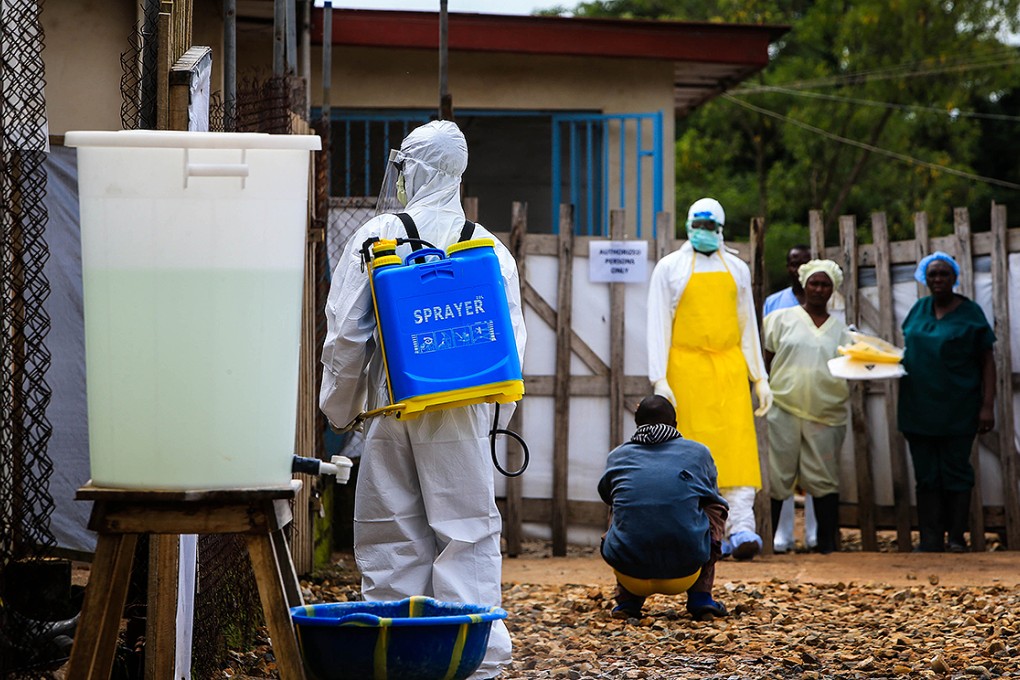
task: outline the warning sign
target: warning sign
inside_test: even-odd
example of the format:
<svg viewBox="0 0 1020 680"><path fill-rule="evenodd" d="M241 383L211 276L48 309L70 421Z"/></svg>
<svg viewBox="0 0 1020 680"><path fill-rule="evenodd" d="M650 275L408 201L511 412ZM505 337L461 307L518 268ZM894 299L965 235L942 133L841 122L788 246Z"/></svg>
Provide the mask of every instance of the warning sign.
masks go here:
<svg viewBox="0 0 1020 680"><path fill-rule="evenodd" d="M630 241L589 241L589 277L592 282L633 282L642 283L646 281L648 276L648 242L640 239Z"/></svg>

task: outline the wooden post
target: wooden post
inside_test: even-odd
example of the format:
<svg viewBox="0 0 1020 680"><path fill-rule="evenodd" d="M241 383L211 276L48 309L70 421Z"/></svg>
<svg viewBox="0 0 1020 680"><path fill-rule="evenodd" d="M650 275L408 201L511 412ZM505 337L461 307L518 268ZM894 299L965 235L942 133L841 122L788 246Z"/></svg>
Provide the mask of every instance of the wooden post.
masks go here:
<svg viewBox="0 0 1020 680"><path fill-rule="evenodd" d="M853 431L858 513L858 520L861 532L863 551L877 551L875 492L869 442L870 438L865 403L865 381L850 381L851 426ZM843 288L846 307L846 323L855 324L860 323L860 312L858 284L858 252L855 216L846 215L839 218L840 241L843 254L844 283Z"/></svg>
<svg viewBox="0 0 1020 680"><path fill-rule="evenodd" d="M279 78L285 75L286 71L286 38L287 28L286 13L287 5L285 0L274 0L273 39L273 76Z"/></svg>
<svg viewBox="0 0 1020 680"><path fill-rule="evenodd" d="M513 557L520 555L522 548L522 486L520 477L507 477L506 482L506 514L505 518L507 555ZM526 278L527 202L512 202L511 227L509 240L510 250L517 262L521 288L525 288ZM517 446L510 444L508 438L507 449L507 470L518 470L523 461L523 457ZM510 429L515 432L522 433L524 404L523 400L518 405L510 421Z"/></svg>
<svg viewBox="0 0 1020 680"><path fill-rule="evenodd" d="M761 325L761 314L764 301L765 281L764 247L765 222L763 217L755 217L751 219L750 230L750 250L749 261L752 285L752 292L759 329Z"/></svg>
<svg viewBox="0 0 1020 680"><path fill-rule="evenodd" d="M761 488L756 495L754 505L754 512L756 519L756 530L763 540L762 550L764 554L771 554L773 549L774 528L771 524L771 503L768 474L768 459L769 453L767 423L764 417L754 417L760 471L762 482ZM750 268L752 284L752 290L759 333L761 329L762 307L764 300L764 241L765 223L763 217L753 217L750 224Z"/></svg>
<svg viewBox="0 0 1020 680"><path fill-rule="evenodd" d="M440 0L439 60L439 120L453 120L453 113L452 96L449 91L448 86L448 0Z"/></svg>
<svg viewBox="0 0 1020 680"><path fill-rule="evenodd" d="M237 21L236 0L224 0L223 7L223 42L222 59L224 116L223 125L225 132L233 132L236 128L237 57ZM310 75L306 78L306 82L310 87ZM306 8L311 6L311 0L307 0ZM305 90L310 93L309 87ZM311 51L307 50L306 55Z"/></svg>
<svg viewBox="0 0 1020 680"><path fill-rule="evenodd" d="M671 214L667 212L660 212L656 214L654 250L653 257L653 266L666 255L671 252L671 244L675 237L672 223Z"/></svg>
<svg viewBox="0 0 1020 680"><path fill-rule="evenodd" d="M302 291L301 340L299 359L299 391L294 449L297 456L318 457L317 429L322 421L318 406L318 379L321 369L318 358L322 343L317 341L317 328L322 311L316 304L316 289L318 277L321 273L316 265L317 247L322 237L322 229L312 228L311 206L315 204L310 199L307 219L303 286ZM294 566L299 574L309 574L315 568L315 540L318 512L323 502L319 492L323 485L316 477L303 477L304 482L296 494L292 530L292 545ZM319 530L331 535L331 531L320 526ZM330 528L332 521L326 520L321 523ZM330 493L328 485L326 493Z"/></svg>
<svg viewBox="0 0 1020 680"><path fill-rule="evenodd" d="M992 250L993 304L996 339L994 350L996 373L997 407L996 422L1002 473L1007 547L1011 550L1020 550L1020 499L1018 495L1018 480L1017 455L1014 436L1014 414L1012 394L1012 367L1009 298L1008 234L1006 224L1006 208L1002 205L993 205L991 218L992 224Z"/></svg>
<svg viewBox="0 0 1020 680"><path fill-rule="evenodd" d="M624 388L625 378L624 355L625 297L625 283L614 282L609 284L610 304L610 363L609 386L610 450L623 443ZM625 228L626 214L624 210L611 210L610 215L610 236L612 240L618 241L626 239Z"/></svg>
<svg viewBox="0 0 1020 680"><path fill-rule="evenodd" d="M900 552L912 551L910 500L910 491L905 449L903 438L896 428L897 416L898 384L891 380L885 380L882 384L885 401L885 411L897 531L897 547ZM879 336L902 346L902 331L895 322L891 270L891 250L885 213L877 212L872 214L872 224L875 252L879 302Z"/></svg>
<svg viewBox="0 0 1020 680"><path fill-rule="evenodd" d="M914 240L915 250L915 256L918 264L930 253L929 232L927 217L926 212L918 212L914 214L914 226L915 236ZM917 283L918 298L924 297L928 294L927 287L921 283Z"/></svg>
<svg viewBox="0 0 1020 680"><path fill-rule="evenodd" d="M573 236L574 224L573 205L563 203L560 207L559 231L557 247L558 257L558 285L556 325L556 366L554 396L554 427L552 509L552 548L554 556L565 556L567 544L568 496L569 428L571 383L571 310L573 267Z"/></svg>
<svg viewBox="0 0 1020 680"><path fill-rule="evenodd" d="M960 294L973 299L975 291L973 259L972 232L968 208L955 208L954 213L954 227L956 258L961 269L958 281ZM977 439L976 437L972 446L971 461L975 475L975 484L972 490L970 517L971 548L977 551L979 543L984 550L983 494L981 487L981 463Z"/></svg>
<svg viewBox="0 0 1020 680"><path fill-rule="evenodd" d="M821 210L811 210L809 213L809 233L811 254L812 258L821 259L825 259L825 242L824 223Z"/></svg>
<svg viewBox="0 0 1020 680"><path fill-rule="evenodd" d="M156 129L168 129L170 124L169 75L174 60L172 53L173 46L171 32L172 23L171 21L172 3L167 0L162 0L160 8L160 12L157 20L158 32L156 88Z"/></svg>
<svg viewBox="0 0 1020 680"><path fill-rule="evenodd" d="M960 294L974 300L973 265L973 256L970 219L967 208L955 208L954 213L954 231L956 238L956 251L955 255L960 269L960 276L958 281Z"/></svg>
<svg viewBox="0 0 1020 680"><path fill-rule="evenodd" d="M177 607L180 535L171 534L150 534L148 562L146 653L144 659L147 678L170 678L174 674L176 658L176 631L175 620Z"/></svg>

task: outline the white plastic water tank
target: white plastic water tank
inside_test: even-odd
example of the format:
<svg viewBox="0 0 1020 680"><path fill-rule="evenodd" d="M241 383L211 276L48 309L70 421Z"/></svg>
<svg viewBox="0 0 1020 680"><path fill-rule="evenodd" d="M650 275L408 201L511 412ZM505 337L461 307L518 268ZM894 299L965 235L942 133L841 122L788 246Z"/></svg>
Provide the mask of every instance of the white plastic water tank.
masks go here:
<svg viewBox="0 0 1020 680"><path fill-rule="evenodd" d="M78 149L91 478L94 485L117 488L194 489L288 486L295 434L301 306L309 191L310 151L322 148L318 136L156 131L67 132L64 143Z"/></svg>

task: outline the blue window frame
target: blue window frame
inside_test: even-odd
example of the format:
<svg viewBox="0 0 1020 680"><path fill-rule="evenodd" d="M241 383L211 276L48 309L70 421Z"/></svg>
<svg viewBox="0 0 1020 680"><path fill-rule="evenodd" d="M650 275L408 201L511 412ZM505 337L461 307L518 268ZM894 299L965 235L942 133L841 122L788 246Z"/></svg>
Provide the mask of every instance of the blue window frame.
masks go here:
<svg viewBox="0 0 1020 680"><path fill-rule="evenodd" d="M575 234L607 237L610 209L625 209L636 238L655 234L655 215L663 208L663 113L613 114L457 109L457 117L480 164L468 168L466 179L473 196L480 196L480 211L486 224L497 229L509 228L509 199L529 201L531 208L551 217L549 225L534 222L534 231L558 233L558 206L565 201L575 205ZM331 195L374 197L381 182L386 157L413 128L435 118L435 110L364 111L332 109L332 149L330 161ZM493 135L504 136L499 144Z"/></svg>
<svg viewBox="0 0 1020 680"><path fill-rule="evenodd" d="M655 235L655 216L663 208L663 116L662 111L653 113L629 114L554 114L552 129L552 221L554 233L558 232L558 206L567 201L575 206L575 233L579 235L608 236L609 214L610 209L623 209L632 215L637 238ZM633 184L628 183L628 174L633 176Z"/></svg>
<svg viewBox="0 0 1020 680"><path fill-rule="evenodd" d="M389 149L398 147L403 139L411 130L435 117L432 111L362 112L358 111L332 110L331 115L332 149L329 160L330 195L337 196L375 197L381 184ZM313 109L312 117L321 116L321 109Z"/></svg>

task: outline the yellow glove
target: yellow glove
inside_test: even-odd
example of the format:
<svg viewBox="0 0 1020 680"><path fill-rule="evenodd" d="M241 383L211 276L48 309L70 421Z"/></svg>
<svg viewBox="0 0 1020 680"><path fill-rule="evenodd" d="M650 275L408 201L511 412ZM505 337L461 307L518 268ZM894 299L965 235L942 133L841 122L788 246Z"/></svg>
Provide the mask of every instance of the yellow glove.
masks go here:
<svg viewBox="0 0 1020 680"><path fill-rule="evenodd" d="M665 378L655 381L653 388L653 392L655 395L662 396L669 400L674 407L676 406L676 399L674 394Z"/></svg>
<svg viewBox="0 0 1020 680"><path fill-rule="evenodd" d="M773 397L771 389L766 378L761 378L754 383L754 388L758 401L759 406L754 412L754 416L764 416L770 409L773 403Z"/></svg>

